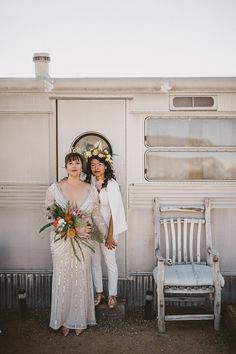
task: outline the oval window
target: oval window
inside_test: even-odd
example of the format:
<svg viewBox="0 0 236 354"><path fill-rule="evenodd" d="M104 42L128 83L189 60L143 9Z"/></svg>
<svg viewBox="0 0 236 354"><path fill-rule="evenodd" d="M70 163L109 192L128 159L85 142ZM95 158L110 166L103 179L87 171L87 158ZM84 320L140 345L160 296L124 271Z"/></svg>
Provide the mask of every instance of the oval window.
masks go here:
<svg viewBox="0 0 236 354"><path fill-rule="evenodd" d="M85 151L86 151L92 148L96 143L100 141L102 146L102 149L107 149L110 155L112 156L112 149L111 145L107 139L103 136L101 134L89 132L87 133L85 133L76 138L72 145L72 149L74 149L84 155Z"/></svg>

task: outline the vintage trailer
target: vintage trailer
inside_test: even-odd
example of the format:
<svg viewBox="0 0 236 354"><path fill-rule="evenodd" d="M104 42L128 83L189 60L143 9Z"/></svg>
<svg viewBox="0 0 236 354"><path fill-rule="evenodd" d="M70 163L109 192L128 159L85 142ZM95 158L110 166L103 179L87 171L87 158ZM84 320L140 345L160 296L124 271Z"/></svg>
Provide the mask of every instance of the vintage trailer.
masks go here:
<svg viewBox="0 0 236 354"><path fill-rule="evenodd" d="M212 226L214 247L220 251L221 270L227 282L223 290L223 302L236 302L236 239L235 235L236 223L236 78L103 78L51 79L48 72L49 56L45 52L34 56L36 78L0 78L0 85L0 286L1 308L12 308L16 306L19 288L25 290L29 306L35 307L48 306L50 302L51 272L52 266L48 236L39 234L38 230L44 223L44 201L46 188L54 181L66 176L63 164L65 154L75 147L82 147L87 143L94 143L99 140L112 151L117 179L120 185L128 220L128 231L120 236L117 256L119 271L119 295L127 298L129 305L143 305L146 290L153 288L152 271L155 265L153 222L153 197L158 196L163 203L172 203L200 204L208 196L212 202Z"/></svg>

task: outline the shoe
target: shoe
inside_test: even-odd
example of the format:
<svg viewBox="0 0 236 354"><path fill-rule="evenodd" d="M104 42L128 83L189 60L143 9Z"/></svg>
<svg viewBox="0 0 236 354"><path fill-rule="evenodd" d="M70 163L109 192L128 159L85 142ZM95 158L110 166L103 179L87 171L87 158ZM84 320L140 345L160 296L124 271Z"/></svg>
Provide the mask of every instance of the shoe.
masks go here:
<svg viewBox="0 0 236 354"><path fill-rule="evenodd" d="M108 299L108 307L111 309L117 306L117 297L115 296L109 296Z"/></svg>
<svg viewBox="0 0 236 354"><path fill-rule="evenodd" d="M63 326L62 329L62 334L66 337L69 333L70 329Z"/></svg>
<svg viewBox="0 0 236 354"><path fill-rule="evenodd" d="M77 336L78 336L85 331L83 330L85 329L75 329L75 332Z"/></svg>
<svg viewBox="0 0 236 354"><path fill-rule="evenodd" d="M105 299L105 297L104 293L98 293L95 295L94 302L94 306L98 306L100 304L103 299Z"/></svg>

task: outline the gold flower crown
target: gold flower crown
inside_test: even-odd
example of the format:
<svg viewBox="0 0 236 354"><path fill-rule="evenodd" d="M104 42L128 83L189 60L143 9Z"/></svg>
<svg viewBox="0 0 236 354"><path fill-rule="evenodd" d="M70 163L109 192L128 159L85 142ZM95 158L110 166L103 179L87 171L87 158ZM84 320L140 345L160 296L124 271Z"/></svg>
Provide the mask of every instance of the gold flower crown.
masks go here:
<svg viewBox="0 0 236 354"><path fill-rule="evenodd" d="M111 164L113 163L112 157L109 153L108 150L104 149L103 151L102 146L102 145L101 141L98 141L92 148L86 151L85 150L84 156L86 160L94 156L95 157L104 158L107 163Z"/></svg>

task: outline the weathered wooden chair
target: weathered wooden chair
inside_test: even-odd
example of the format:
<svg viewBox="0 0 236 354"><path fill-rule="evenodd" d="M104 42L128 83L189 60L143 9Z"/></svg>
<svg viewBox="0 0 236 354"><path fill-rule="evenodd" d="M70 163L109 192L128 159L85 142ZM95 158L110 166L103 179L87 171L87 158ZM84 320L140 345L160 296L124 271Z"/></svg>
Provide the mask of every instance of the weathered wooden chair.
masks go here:
<svg viewBox="0 0 236 354"><path fill-rule="evenodd" d="M158 328L159 332L165 332L165 321L186 320L214 320L214 329L219 330L220 324L221 302L221 289L224 285L224 280L220 272L218 253L212 249L211 220L211 211L210 200L206 199L204 205L198 207L186 206L161 206L158 198L154 198L154 222L155 244L155 252L157 260L157 265L153 271L153 275L157 286L157 300ZM165 315L165 302L169 297L173 300L185 300L190 301L192 296L197 300L205 296L213 302L213 306L211 306L211 313L183 315L184 314L172 315Z"/></svg>

